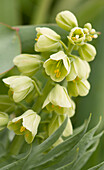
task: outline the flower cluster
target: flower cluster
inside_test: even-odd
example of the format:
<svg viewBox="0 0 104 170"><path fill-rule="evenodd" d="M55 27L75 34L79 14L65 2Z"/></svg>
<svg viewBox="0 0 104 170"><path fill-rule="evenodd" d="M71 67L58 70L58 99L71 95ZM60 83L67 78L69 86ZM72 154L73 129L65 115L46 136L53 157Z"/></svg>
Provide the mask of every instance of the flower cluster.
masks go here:
<svg viewBox="0 0 104 170"><path fill-rule="evenodd" d="M67 39L67 45L61 40L61 36L53 30L49 28L43 27L36 27L37 35L35 39L36 42L34 46L35 51L40 54L22 54L14 58L13 62L17 67L21 74L17 76L13 76L3 79L3 82L10 88L9 93L10 96L14 102L18 103L27 98L33 91L37 92L37 102L39 97L40 105L36 104L39 109L39 114L34 106L35 102L31 108L32 109L27 109L22 115L18 116L6 123L8 129L12 130L18 135L24 135L25 139L27 143L31 143L38 132L37 136L43 139L47 136L49 136L62 124L66 117L68 117L68 122L66 127L63 133L63 136L68 136L72 134L73 130L70 118L75 114L75 104L71 97L85 96L89 93L90 88L90 84L87 79L88 79L91 71L90 66L88 62L92 61L95 57L96 53L95 47L89 43L93 38L97 38L100 33L93 29L90 23L85 24L83 28L78 26L78 22L75 16L69 11L63 11L58 13L56 17L56 21L59 27L63 29L68 32ZM43 69L45 73L45 78L55 85L49 90L44 91L43 86L39 87L35 76L38 70ZM61 136L60 139L54 144L56 145L63 141ZM40 122L45 122L43 128L41 128ZM44 136L44 130L41 133L41 129L46 129L45 130L46 132ZM76 50L78 55L74 55ZM48 96L46 91L49 91ZM2 112L2 117L5 116ZM41 74L41 80L43 75ZM44 57L45 55L49 58ZM35 98L33 101L36 102ZM39 130L37 129L39 125Z"/></svg>

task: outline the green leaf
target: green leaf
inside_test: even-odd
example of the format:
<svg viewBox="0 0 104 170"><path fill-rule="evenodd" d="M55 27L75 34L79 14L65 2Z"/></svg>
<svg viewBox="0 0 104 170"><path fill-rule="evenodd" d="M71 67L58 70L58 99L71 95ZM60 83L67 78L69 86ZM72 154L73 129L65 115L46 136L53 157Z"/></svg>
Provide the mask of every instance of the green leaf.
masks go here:
<svg viewBox="0 0 104 170"><path fill-rule="evenodd" d="M2 24L0 24L0 74L8 70L12 67L13 67L13 61L12 63L13 58L17 55L20 54L21 50L19 37L17 31L6 25Z"/></svg>
<svg viewBox="0 0 104 170"><path fill-rule="evenodd" d="M12 101L10 99L8 95L0 95L0 111L8 113L10 113L14 112L14 111L16 107L15 103Z"/></svg>
<svg viewBox="0 0 104 170"><path fill-rule="evenodd" d="M88 169L89 170L104 170L104 162L101 163L95 166Z"/></svg>
<svg viewBox="0 0 104 170"><path fill-rule="evenodd" d="M17 25L21 24L20 10L19 7L19 1L11 0L10 1L4 0L0 0L0 22L2 22L6 24L13 25Z"/></svg>

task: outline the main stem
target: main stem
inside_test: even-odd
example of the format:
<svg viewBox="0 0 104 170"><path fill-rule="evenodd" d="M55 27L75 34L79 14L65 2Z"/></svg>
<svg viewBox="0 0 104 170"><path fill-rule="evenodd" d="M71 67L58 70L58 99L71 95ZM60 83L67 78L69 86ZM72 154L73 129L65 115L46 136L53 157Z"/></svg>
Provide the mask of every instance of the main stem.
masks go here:
<svg viewBox="0 0 104 170"><path fill-rule="evenodd" d="M23 136L18 136L16 134L10 146L9 150L10 154L15 155L19 154L20 151L24 143L24 136L22 135Z"/></svg>

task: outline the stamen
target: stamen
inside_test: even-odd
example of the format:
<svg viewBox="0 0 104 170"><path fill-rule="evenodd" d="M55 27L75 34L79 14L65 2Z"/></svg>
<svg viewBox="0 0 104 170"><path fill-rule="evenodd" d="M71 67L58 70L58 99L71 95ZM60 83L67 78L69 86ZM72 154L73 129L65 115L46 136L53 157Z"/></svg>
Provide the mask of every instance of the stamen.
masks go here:
<svg viewBox="0 0 104 170"><path fill-rule="evenodd" d="M52 103L52 108L54 108L54 105Z"/></svg>
<svg viewBox="0 0 104 170"><path fill-rule="evenodd" d="M21 126L20 131L21 132L25 131L25 127Z"/></svg>
<svg viewBox="0 0 104 170"><path fill-rule="evenodd" d="M60 109L61 109L60 105L59 108Z"/></svg>
<svg viewBox="0 0 104 170"><path fill-rule="evenodd" d="M56 75L57 78L60 77L61 72L57 72Z"/></svg>
<svg viewBox="0 0 104 170"><path fill-rule="evenodd" d="M34 39L37 41L38 41L39 37L38 35L37 38Z"/></svg>

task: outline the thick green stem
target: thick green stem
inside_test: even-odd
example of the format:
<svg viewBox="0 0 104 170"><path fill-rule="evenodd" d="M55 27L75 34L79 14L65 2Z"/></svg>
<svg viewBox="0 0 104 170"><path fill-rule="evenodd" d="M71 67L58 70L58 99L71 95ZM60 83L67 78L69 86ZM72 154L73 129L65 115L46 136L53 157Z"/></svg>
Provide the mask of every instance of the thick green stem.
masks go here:
<svg viewBox="0 0 104 170"><path fill-rule="evenodd" d="M10 146L9 150L10 154L15 155L19 154L20 151L24 143L24 136L18 136L16 134Z"/></svg>
<svg viewBox="0 0 104 170"><path fill-rule="evenodd" d="M36 103L33 105L32 109L37 112L39 113L41 111L43 103L51 89L52 89L53 86L54 88L54 83L53 85L52 81L48 81L45 86L43 90L42 96L39 96Z"/></svg>

